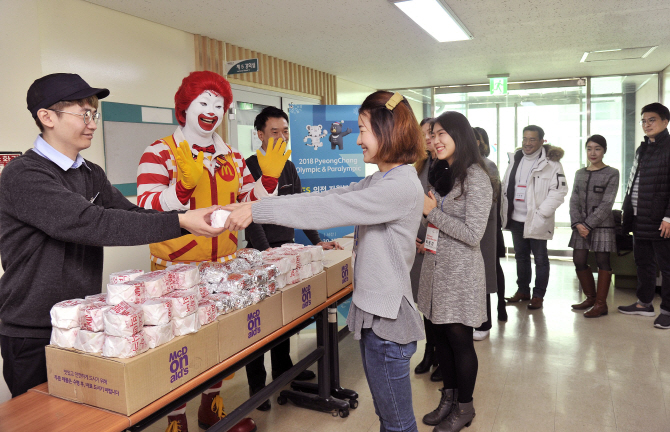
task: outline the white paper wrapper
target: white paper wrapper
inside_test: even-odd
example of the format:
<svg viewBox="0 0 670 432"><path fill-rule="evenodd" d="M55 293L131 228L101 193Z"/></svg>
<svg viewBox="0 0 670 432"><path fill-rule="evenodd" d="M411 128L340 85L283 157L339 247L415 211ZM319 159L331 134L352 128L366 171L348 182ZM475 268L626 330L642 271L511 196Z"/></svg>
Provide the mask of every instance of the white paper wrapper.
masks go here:
<svg viewBox="0 0 670 432"><path fill-rule="evenodd" d="M300 276L300 268L296 268L296 269L291 270L291 272L286 275L286 279L287 285L291 285L294 284L299 283L301 279Z"/></svg>
<svg viewBox="0 0 670 432"><path fill-rule="evenodd" d="M172 301L169 299L159 298L161 299L148 299L141 305L143 313L144 325L147 326L157 326L169 323L172 318Z"/></svg>
<svg viewBox="0 0 670 432"><path fill-rule="evenodd" d="M311 263L304 266L298 268L299 276L301 281L309 278L313 276L312 270Z"/></svg>
<svg viewBox="0 0 670 432"><path fill-rule="evenodd" d="M312 245L314 246L306 246L305 248L311 252L312 261L322 261L324 258L324 251L322 246Z"/></svg>
<svg viewBox="0 0 670 432"><path fill-rule="evenodd" d="M77 335L74 345L75 349L89 353L101 353L105 338L105 333L101 332L94 332L81 329L80 330Z"/></svg>
<svg viewBox="0 0 670 432"><path fill-rule="evenodd" d="M83 330L90 332L102 332L104 328L103 312L113 307L103 302L90 302L92 303L87 303L81 306L79 320L79 327Z"/></svg>
<svg viewBox="0 0 670 432"><path fill-rule="evenodd" d="M173 318L183 318L196 312L197 311L198 303L197 294L195 290L178 290L164 296L164 298L172 300L172 314Z"/></svg>
<svg viewBox="0 0 670 432"><path fill-rule="evenodd" d="M106 335L102 350L102 355L106 357L125 358L133 357L142 353L148 350L148 345L143 331L132 336L126 337L119 337Z"/></svg>
<svg viewBox="0 0 670 432"><path fill-rule="evenodd" d="M144 283L146 296L148 298L154 298L161 297L171 291L167 284L167 272L164 270L147 273L136 278L135 281Z"/></svg>
<svg viewBox="0 0 670 432"><path fill-rule="evenodd" d="M212 301L204 301L199 304L198 309L198 314L201 327L202 326L210 323L214 321L218 314L218 310L216 304Z"/></svg>
<svg viewBox="0 0 670 432"><path fill-rule="evenodd" d="M312 275L315 275L319 273L324 270L323 261L313 261L310 265L311 267Z"/></svg>
<svg viewBox="0 0 670 432"><path fill-rule="evenodd" d="M134 281L122 282L114 284L107 284L107 303L111 305L116 305L122 302L135 304L139 304L146 300L146 295L144 282L135 280Z"/></svg>
<svg viewBox="0 0 670 432"><path fill-rule="evenodd" d="M282 248L291 249L300 249L304 247L304 245L295 243L286 243L281 246Z"/></svg>
<svg viewBox="0 0 670 432"><path fill-rule="evenodd" d="M215 210L211 215L211 226L214 228L220 228L224 227L226 221L231 212L230 212L226 210Z"/></svg>
<svg viewBox="0 0 670 432"><path fill-rule="evenodd" d="M71 300L66 300L58 303L53 306L50 311L51 321L52 326L62 329L79 328L79 318L81 307L87 300L81 299L73 299Z"/></svg>
<svg viewBox="0 0 670 432"><path fill-rule="evenodd" d="M143 312L140 306L130 304L125 302L122 302L117 305L103 312L104 330L107 335L122 337L129 337L141 332L143 325Z"/></svg>
<svg viewBox="0 0 670 432"><path fill-rule="evenodd" d="M199 283L199 284L192 288L192 289L196 291L198 301L205 300L209 295L209 294L213 293L216 286L212 284Z"/></svg>
<svg viewBox="0 0 670 432"><path fill-rule="evenodd" d="M107 299L107 293L99 293L101 294L89 295L91 296L86 296L85 299L87 303L94 302L101 302L106 303Z"/></svg>
<svg viewBox="0 0 670 432"><path fill-rule="evenodd" d="M197 284L200 280L200 274L197 265L185 264L177 264L167 268L168 276L168 281L175 284L176 289L188 289Z"/></svg>
<svg viewBox="0 0 670 432"><path fill-rule="evenodd" d="M56 327L52 327L52 332L50 342L50 344L63 348L73 348L80 328L77 327L66 329Z"/></svg>
<svg viewBox="0 0 670 432"><path fill-rule="evenodd" d="M118 284L116 283L131 281L138 277L144 274L144 270L135 269L130 270L126 270L110 274L110 284Z"/></svg>
<svg viewBox="0 0 670 432"><path fill-rule="evenodd" d="M182 318L174 318L172 322L173 324L173 332L175 336L180 336L197 332L201 328L199 317L199 313L192 313L192 314Z"/></svg>
<svg viewBox="0 0 670 432"><path fill-rule="evenodd" d="M144 326L143 330L144 335L148 346L151 349L155 348L163 344L168 342L174 338L173 327L172 321L161 325Z"/></svg>
<svg viewBox="0 0 670 432"><path fill-rule="evenodd" d="M304 266L312 262L312 257L311 253L308 249L304 248L298 249L293 249L287 248L283 255L295 257L296 265L298 267Z"/></svg>
<svg viewBox="0 0 670 432"><path fill-rule="evenodd" d="M278 269L280 274L285 274L291 271L291 260L287 257L276 257L269 259L264 259L264 265L275 265Z"/></svg>
<svg viewBox="0 0 670 432"><path fill-rule="evenodd" d="M276 282L277 289L281 289L285 287L287 284L287 274L282 274L277 277L275 282Z"/></svg>

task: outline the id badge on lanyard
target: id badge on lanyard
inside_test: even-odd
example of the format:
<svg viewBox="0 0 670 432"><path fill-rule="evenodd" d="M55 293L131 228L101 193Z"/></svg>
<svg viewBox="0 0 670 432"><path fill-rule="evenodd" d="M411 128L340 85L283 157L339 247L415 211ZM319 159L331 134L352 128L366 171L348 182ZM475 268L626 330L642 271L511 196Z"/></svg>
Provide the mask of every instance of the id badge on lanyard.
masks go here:
<svg viewBox="0 0 670 432"><path fill-rule="evenodd" d="M515 195L514 200L517 201L521 201L521 202L525 201L526 193L527 189L527 185L516 185L515 190Z"/></svg>
<svg viewBox="0 0 670 432"><path fill-rule="evenodd" d="M430 222L427 227L426 236L424 243L424 247L426 251L436 254L439 233L439 229Z"/></svg>
<svg viewBox="0 0 670 432"><path fill-rule="evenodd" d="M357 248L358 243L359 225L355 226L354 239L354 245L352 251L352 259L351 257L352 264L351 269L352 267L352 271L355 271L355 264Z"/></svg>

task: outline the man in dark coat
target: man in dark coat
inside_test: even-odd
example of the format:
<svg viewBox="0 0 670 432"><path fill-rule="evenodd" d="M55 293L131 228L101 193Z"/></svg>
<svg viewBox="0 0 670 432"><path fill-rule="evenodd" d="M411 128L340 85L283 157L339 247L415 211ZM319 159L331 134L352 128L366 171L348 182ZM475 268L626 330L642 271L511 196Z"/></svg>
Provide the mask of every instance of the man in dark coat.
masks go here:
<svg viewBox="0 0 670 432"><path fill-rule="evenodd" d="M646 136L645 140L637 150L623 205L623 230L626 234L632 230L634 239L634 251L638 279L636 295L639 301L629 306L619 306L619 312L633 315L654 316L655 312L652 303L655 294L657 263L662 276L661 311L654 323L655 328L670 329L670 136L667 129L670 118L670 110L660 103L652 103L642 108L641 124Z"/></svg>

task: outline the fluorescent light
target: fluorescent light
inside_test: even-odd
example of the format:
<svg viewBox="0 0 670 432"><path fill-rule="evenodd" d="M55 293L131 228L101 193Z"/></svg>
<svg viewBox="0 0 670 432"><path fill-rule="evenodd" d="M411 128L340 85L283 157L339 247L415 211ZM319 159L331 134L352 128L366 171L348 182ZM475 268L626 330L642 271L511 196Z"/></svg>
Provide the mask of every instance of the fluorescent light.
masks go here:
<svg viewBox="0 0 670 432"><path fill-rule="evenodd" d="M459 41L472 39L472 36L446 4L439 0L407 0L394 2L396 6L439 42Z"/></svg>

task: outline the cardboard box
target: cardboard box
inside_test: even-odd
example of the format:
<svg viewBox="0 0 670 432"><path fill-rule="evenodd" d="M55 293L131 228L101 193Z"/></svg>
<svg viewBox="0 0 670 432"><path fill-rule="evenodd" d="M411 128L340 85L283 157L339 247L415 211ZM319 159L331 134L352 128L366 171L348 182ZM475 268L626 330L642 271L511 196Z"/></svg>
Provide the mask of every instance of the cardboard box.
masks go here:
<svg viewBox="0 0 670 432"><path fill-rule="evenodd" d="M197 333L178 337L167 343L130 359L107 358L94 354L89 354L74 350L47 346L46 351L49 393L54 396L98 407L126 415L132 414L180 386L211 367L218 362L217 323L212 323L201 328Z"/></svg>
<svg viewBox="0 0 670 432"><path fill-rule="evenodd" d="M281 290L282 298L282 305L283 325L285 325L320 305L326 301L326 272L322 272L297 284L289 285L285 287Z"/></svg>
<svg viewBox="0 0 670 432"><path fill-rule="evenodd" d="M351 233L350 233L344 236L344 238L352 238L352 239L354 238L354 234L356 233L353 232Z"/></svg>
<svg viewBox="0 0 670 432"><path fill-rule="evenodd" d="M219 317L217 323L218 329L219 361L223 361L259 340L282 327L282 294L278 292L273 295L254 305Z"/></svg>
<svg viewBox="0 0 670 432"><path fill-rule="evenodd" d="M351 264L352 251L342 250L330 250L324 252L324 268L326 272L326 276L327 296L329 297L333 295L343 288L353 283L353 268Z"/></svg>

